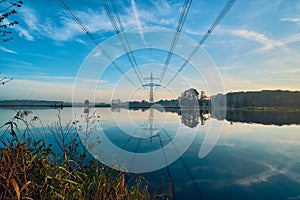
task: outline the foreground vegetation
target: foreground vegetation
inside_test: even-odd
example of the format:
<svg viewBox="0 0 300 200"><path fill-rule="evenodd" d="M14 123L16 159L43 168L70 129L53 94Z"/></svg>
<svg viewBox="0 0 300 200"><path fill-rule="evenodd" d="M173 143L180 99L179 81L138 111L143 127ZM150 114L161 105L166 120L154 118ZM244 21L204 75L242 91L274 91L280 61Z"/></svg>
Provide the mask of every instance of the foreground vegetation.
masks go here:
<svg viewBox="0 0 300 200"><path fill-rule="evenodd" d="M151 199L146 186L141 188L141 179L137 176L136 181L132 187L128 187L125 173L108 170L99 163L95 162L90 162L85 168L80 168L76 162L72 160L66 160L61 164L50 161L48 152L51 151L40 144L37 149L32 149L28 143L19 143L16 145L10 146L1 150L0 171L0 199Z"/></svg>
<svg viewBox="0 0 300 200"><path fill-rule="evenodd" d="M48 127L59 147L60 156L51 148L51 144L47 145L43 140L37 140L36 136L47 132L46 127L36 128L36 123L42 123L37 116L31 116L31 112L26 111L24 112L18 112L14 118L0 128L4 131L0 138L3 147L0 151L0 199L106 199L157 199L155 198L164 199L164 195L158 194L150 196L147 186L147 182L140 176L130 175L123 172L119 172L106 167L98 161L93 159L88 160L87 152L84 148L80 148L80 140L72 134L76 134L76 129L74 129L73 122L62 125L61 118L58 113L58 121ZM21 122L24 126L21 136L18 126Z"/></svg>

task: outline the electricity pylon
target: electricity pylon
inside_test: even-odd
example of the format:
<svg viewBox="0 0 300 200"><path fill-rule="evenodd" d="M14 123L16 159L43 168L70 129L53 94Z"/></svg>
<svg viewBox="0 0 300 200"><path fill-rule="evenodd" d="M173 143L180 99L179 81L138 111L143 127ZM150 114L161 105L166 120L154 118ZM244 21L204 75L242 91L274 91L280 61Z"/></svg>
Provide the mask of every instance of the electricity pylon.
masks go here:
<svg viewBox="0 0 300 200"><path fill-rule="evenodd" d="M151 82L141 85L144 87L149 87L149 103L154 103L154 95L153 91L154 87L160 87L161 85L157 83L154 83L155 80L159 80L159 78L157 78L153 77L152 73L151 71L151 76L147 78L143 78L146 80L148 80Z"/></svg>

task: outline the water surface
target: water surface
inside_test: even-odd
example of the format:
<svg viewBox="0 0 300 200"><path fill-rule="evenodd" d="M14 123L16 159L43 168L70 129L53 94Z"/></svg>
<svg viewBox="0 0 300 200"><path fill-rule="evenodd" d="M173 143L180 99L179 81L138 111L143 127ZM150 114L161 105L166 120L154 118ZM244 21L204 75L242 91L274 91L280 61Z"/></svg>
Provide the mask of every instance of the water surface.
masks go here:
<svg viewBox="0 0 300 200"><path fill-rule="evenodd" d="M161 149L165 145L171 144L179 128L184 134L183 142L191 140L191 144L182 156L164 168L143 174L149 182L151 190L158 191L162 182L162 176L164 181L163 192L170 195L174 199L300 199L300 138L299 113L293 112L229 111L225 119L218 119L218 116L214 116L207 111L197 111L190 114L174 110L165 111L154 109L152 117L150 110L130 110L122 109L112 112L110 108L96 108L96 113L100 116L99 125L109 140L120 148L132 153L146 153ZM223 126L221 135L211 152L206 157L199 159L198 153L208 129L212 126ZM41 120L44 126L48 125L57 120L58 109L31 109ZM15 109L0 109L0 123L3 124L17 113ZM63 122L74 120L71 108L65 108L60 111ZM49 132L48 134L41 136L50 143L55 143ZM93 149L86 147L93 155ZM75 108L79 111L84 108ZM175 146L174 150L181 147Z"/></svg>

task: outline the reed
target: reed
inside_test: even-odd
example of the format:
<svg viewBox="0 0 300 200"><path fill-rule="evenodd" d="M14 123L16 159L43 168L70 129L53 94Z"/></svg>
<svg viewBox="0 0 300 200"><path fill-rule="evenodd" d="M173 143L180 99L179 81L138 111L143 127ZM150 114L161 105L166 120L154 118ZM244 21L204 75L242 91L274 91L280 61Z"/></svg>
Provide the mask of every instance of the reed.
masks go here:
<svg viewBox="0 0 300 200"><path fill-rule="evenodd" d="M49 132L55 137L63 156L58 156L51 147L51 144L46 144L44 140L38 140L34 137L38 134L45 134L47 131L45 127L40 128L36 128L35 123L42 123L37 116L30 117L32 112L18 112L14 118L10 120L0 128L4 130L0 140L4 147L0 149L0 199L99 199L117 199L121 200L126 199L153 199L154 195L150 195L146 182L142 176L129 174L111 169L105 166L100 162L94 159L87 160L87 152L79 149L80 141L76 135L76 128L73 127L73 122L62 124L61 116L58 113L58 121L48 126ZM19 129L21 123L26 128ZM72 137L71 141L68 137Z"/></svg>

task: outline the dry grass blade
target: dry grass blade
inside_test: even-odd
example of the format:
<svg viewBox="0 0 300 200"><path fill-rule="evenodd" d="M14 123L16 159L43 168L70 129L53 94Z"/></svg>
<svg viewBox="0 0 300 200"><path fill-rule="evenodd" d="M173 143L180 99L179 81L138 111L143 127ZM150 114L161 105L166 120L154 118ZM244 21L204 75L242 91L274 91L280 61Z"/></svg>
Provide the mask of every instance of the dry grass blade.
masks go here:
<svg viewBox="0 0 300 200"><path fill-rule="evenodd" d="M20 190L20 194L25 188L26 190L27 186L32 182L30 181L29 181L23 185Z"/></svg>
<svg viewBox="0 0 300 200"><path fill-rule="evenodd" d="M16 193L17 197L18 200L20 200L21 195L20 192L19 187L15 179L14 178L10 178L9 181L9 182L13 187Z"/></svg>

